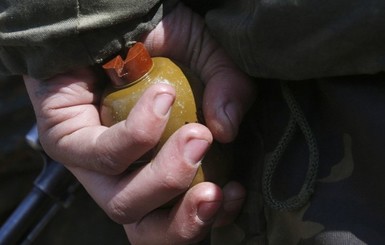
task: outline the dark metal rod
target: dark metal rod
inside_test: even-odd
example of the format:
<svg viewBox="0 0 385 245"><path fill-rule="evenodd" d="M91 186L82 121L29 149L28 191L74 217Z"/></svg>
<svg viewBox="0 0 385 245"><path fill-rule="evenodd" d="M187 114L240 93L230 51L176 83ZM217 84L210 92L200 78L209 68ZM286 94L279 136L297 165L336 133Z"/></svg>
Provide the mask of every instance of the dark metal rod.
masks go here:
<svg viewBox="0 0 385 245"><path fill-rule="evenodd" d="M37 235L36 231L40 231L41 229L35 226L46 224L53 216L51 212L59 207L68 207L73 198L72 194L76 189L79 184L71 173L61 164L54 161L47 157L42 171L35 181L33 189L29 193L0 229L0 245L9 245L14 244L23 240L23 237L28 237L27 231L28 232L36 233L29 237L36 237Z"/></svg>
<svg viewBox="0 0 385 245"><path fill-rule="evenodd" d="M32 244L37 237L56 214L62 207L62 206L58 204L54 204L56 205L53 205L39 222L34 226L33 230L29 232L29 233L21 244L22 245L28 245Z"/></svg>
<svg viewBox="0 0 385 245"><path fill-rule="evenodd" d="M65 208L69 206L74 198L73 195L79 184L73 175L61 164L53 160L47 156L41 147L39 141L36 124L25 137L30 146L42 154L44 161L44 166L41 172L34 182L34 186L30 192L23 200L6 221L0 229L0 245L10 245L23 243L30 244L57 212L61 208Z"/></svg>
<svg viewBox="0 0 385 245"><path fill-rule="evenodd" d="M31 191L19 205L17 208L3 225L0 230L0 244L3 245L15 244L21 237L27 231L28 227L32 226L37 215L41 212L43 207L47 206L47 201L46 194L37 188L35 186Z"/></svg>

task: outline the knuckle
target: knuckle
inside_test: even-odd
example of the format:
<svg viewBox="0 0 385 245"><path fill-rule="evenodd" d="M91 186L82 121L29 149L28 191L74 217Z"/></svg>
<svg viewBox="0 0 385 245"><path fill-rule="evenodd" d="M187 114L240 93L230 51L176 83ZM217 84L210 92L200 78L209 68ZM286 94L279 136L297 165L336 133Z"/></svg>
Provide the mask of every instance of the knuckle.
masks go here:
<svg viewBox="0 0 385 245"><path fill-rule="evenodd" d="M151 131L138 128L136 128L132 133L130 136L131 140L132 140L133 144L137 145L141 145L143 147L148 148L152 147L158 143L158 137Z"/></svg>
<svg viewBox="0 0 385 245"><path fill-rule="evenodd" d="M112 175L116 175L120 174L126 170L127 166L123 164L111 157L112 153L102 151L98 153L98 155L97 159L94 163L96 170L103 173Z"/></svg>
<svg viewBox="0 0 385 245"><path fill-rule="evenodd" d="M190 185L191 181L188 181L189 177L188 179L185 175L183 178L179 178L171 173L167 173L165 177L161 179L161 185L166 189L181 192L187 189Z"/></svg>
<svg viewBox="0 0 385 245"><path fill-rule="evenodd" d="M113 199L107 206L106 210L105 211L110 218L115 222L119 224L129 224L133 223L140 218L131 213L127 211L131 210L129 207L119 200Z"/></svg>
<svg viewBox="0 0 385 245"><path fill-rule="evenodd" d="M184 227L180 229L178 234L176 240L179 240L181 244L187 244L196 243L202 240L205 234L194 229L190 226L191 227L185 227L184 225Z"/></svg>

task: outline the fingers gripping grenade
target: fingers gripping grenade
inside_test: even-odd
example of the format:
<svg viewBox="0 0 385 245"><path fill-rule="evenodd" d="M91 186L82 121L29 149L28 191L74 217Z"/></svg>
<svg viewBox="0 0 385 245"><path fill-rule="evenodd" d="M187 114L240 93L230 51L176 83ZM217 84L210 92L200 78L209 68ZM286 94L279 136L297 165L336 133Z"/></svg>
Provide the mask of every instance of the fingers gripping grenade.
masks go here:
<svg viewBox="0 0 385 245"><path fill-rule="evenodd" d="M103 125L110 126L126 119L131 110L144 91L152 85L158 83L165 83L170 84L175 87L176 95L175 101L172 107L169 120L157 146L152 152L154 156L170 136L180 127L188 123L197 122L202 123L204 122L201 109L202 103L203 83L193 75L191 71L182 66L179 66L168 58L160 57L151 58L147 51L142 43L136 43L129 51L125 60L118 56L104 65L103 67L112 79L112 84L106 90L102 99L101 112L101 120ZM214 142L202 161L201 167L199 168L191 186L203 181L210 181L222 185L227 181L232 161L231 154L227 146Z"/></svg>

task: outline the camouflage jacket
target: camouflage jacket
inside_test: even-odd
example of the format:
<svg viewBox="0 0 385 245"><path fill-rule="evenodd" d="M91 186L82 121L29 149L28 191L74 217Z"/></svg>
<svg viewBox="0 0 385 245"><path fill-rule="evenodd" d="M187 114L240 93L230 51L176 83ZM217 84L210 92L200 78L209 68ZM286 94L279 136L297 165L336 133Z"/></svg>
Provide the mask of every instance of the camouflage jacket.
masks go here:
<svg viewBox="0 0 385 245"><path fill-rule="evenodd" d="M246 120L238 142L237 176L248 188L248 199L244 209L236 224L214 231L211 240L214 244L385 244L385 202L383 197L385 193L385 182L382 177L385 171L384 134L385 87L383 83L385 63L385 23L379 19L385 8L385 3L380 1L289 1L229 0L220 6L209 11L206 16L209 29L243 70L255 78L260 85L258 99Z"/></svg>
<svg viewBox="0 0 385 245"><path fill-rule="evenodd" d="M235 224L212 231L212 244L328 244L383 244L385 240L385 182L382 176L385 171L384 161L385 157L385 119L383 115L385 100L384 73L376 75L368 75L321 79L290 83L289 88L305 116L316 143L307 140L306 134L297 121L297 128L294 135L284 149L284 153L280 155L278 163L271 180L271 192L274 199L284 204L276 205L266 197L266 171L269 160L276 152L286 130L290 118L294 115L280 89L281 81L270 80L261 82L259 97L244 124L237 143L237 167L236 176L248 189L248 198L242 213ZM293 209L288 208L290 197L297 196L303 186L311 164L310 155L313 151L318 152L318 169L314 182L314 191L308 200L298 207Z"/></svg>
<svg viewBox="0 0 385 245"><path fill-rule="evenodd" d="M385 24L384 20L385 2L376 0L301 1L227 0L223 1L203 1L214 3L205 18L210 31L244 71L257 79L260 86L258 99L245 120L236 143L237 161L234 177L248 188L248 198L242 213L235 224L214 230L211 235L210 244L384 244L385 202L382 196L385 192L385 183L383 179L384 139L384 87L382 83L385 66ZM125 47L128 43L153 28L177 1L170 0L85 1L26 1L0 0L2 15L0 22L0 75L25 74L43 78L70 68L101 63ZM94 18L101 13L103 18ZM199 4L192 4L200 10Z"/></svg>

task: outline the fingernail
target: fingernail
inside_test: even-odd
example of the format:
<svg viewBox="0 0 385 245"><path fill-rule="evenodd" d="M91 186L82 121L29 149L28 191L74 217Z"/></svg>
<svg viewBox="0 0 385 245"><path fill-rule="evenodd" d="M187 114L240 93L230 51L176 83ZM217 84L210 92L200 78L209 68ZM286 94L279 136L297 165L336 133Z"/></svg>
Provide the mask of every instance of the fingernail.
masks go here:
<svg viewBox="0 0 385 245"><path fill-rule="evenodd" d="M209 146L209 142L205 140L201 139L190 139L186 144L184 150L184 156L185 160L192 164L194 164L199 163Z"/></svg>
<svg viewBox="0 0 385 245"><path fill-rule="evenodd" d="M201 221L206 222L213 221L213 219L221 206L221 202L217 201L214 201L210 202L203 202L198 205L197 214L198 217Z"/></svg>
<svg viewBox="0 0 385 245"><path fill-rule="evenodd" d="M166 93L162 93L162 94L157 95L154 100L154 113L155 113L160 116L165 116L170 110L172 104L174 100L174 97L171 95Z"/></svg>
<svg viewBox="0 0 385 245"><path fill-rule="evenodd" d="M229 126L228 130L232 130L231 131L235 138L235 135L238 130L239 125L241 120L240 110L236 104L237 103L227 103L229 104L225 105L224 109L225 121L226 119Z"/></svg>

